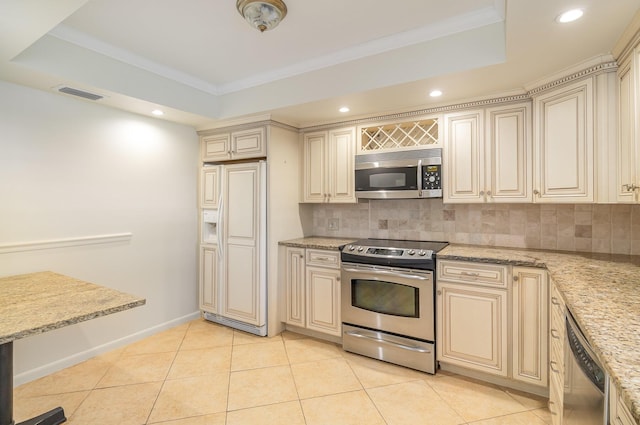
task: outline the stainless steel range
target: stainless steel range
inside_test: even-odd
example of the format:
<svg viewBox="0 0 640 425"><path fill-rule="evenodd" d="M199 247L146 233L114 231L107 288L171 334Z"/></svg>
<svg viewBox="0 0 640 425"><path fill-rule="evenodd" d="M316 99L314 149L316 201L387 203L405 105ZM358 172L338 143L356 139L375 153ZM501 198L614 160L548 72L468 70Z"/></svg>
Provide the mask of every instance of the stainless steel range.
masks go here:
<svg viewBox="0 0 640 425"><path fill-rule="evenodd" d="M363 239L343 247L341 253L342 266L341 273L342 318L343 324L343 349L352 352L435 374L435 301L435 281L436 253L449 244L445 242L432 242L376 239Z"/></svg>

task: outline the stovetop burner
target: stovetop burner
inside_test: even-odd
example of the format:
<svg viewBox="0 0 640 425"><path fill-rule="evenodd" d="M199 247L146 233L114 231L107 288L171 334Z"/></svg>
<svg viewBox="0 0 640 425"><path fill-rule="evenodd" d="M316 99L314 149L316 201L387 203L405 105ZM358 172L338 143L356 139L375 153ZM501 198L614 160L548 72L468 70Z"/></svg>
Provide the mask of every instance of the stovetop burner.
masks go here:
<svg viewBox="0 0 640 425"><path fill-rule="evenodd" d="M344 262L378 265L431 270L435 270L435 254L448 245L449 242L376 239L362 239L347 245L342 248L341 259Z"/></svg>

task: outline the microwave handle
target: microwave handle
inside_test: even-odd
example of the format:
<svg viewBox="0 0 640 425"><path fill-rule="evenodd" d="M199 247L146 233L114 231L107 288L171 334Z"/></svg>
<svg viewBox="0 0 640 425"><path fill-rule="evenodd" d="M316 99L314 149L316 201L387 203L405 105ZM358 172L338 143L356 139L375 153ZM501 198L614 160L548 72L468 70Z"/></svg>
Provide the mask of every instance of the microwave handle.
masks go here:
<svg viewBox="0 0 640 425"><path fill-rule="evenodd" d="M422 165L423 161L421 158L419 161L418 159L417 172L417 183L419 196L421 196L423 188L423 173L422 169L423 169Z"/></svg>

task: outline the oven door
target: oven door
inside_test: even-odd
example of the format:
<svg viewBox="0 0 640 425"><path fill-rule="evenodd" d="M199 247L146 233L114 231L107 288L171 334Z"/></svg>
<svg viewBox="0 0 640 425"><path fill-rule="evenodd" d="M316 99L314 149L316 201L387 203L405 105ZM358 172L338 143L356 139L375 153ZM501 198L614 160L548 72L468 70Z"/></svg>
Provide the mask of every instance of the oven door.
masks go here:
<svg viewBox="0 0 640 425"><path fill-rule="evenodd" d="M434 341L434 283L432 271L404 269L388 267L343 263L341 271L342 319L344 323L428 341Z"/></svg>

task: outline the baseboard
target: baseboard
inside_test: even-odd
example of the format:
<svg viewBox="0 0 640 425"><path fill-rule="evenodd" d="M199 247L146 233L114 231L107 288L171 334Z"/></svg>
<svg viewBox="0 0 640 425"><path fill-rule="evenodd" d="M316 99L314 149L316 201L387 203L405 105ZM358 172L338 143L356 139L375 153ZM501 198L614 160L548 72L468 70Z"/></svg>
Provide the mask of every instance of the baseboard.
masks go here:
<svg viewBox="0 0 640 425"><path fill-rule="evenodd" d="M94 357L135 342L157 333L177 326L184 323L197 319L201 317L200 310L186 315L143 330L109 342L44 365L36 368L25 371L14 376L14 387L21 385L63 369L77 364Z"/></svg>

